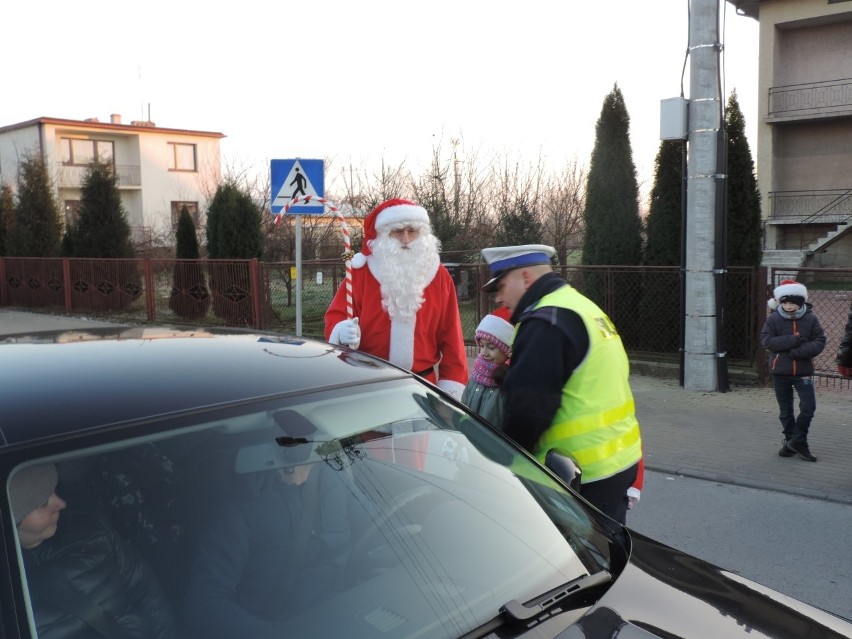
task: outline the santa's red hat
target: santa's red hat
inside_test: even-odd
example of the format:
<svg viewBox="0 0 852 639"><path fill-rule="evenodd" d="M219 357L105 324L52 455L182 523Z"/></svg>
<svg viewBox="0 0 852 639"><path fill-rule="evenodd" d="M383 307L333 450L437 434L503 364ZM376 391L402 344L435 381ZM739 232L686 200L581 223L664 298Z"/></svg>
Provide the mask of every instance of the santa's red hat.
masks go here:
<svg viewBox="0 0 852 639"><path fill-rule="evenodd" d="M512 313L509 308L505 307L506 306L501 306L490 313L496 316L508 322L509 322L511 317Z"/></svg>
<svg viewBox="0 0 852 639"><path fill-rule="evenodd" d="M428 212L422 206L405 199L397 198L388 200L376 206L365 219L363 226L363 237L361 253L356 254L351 261L353 268L362 268L366 263L366 257L371 255L370 243L377 238L378 232L390 227L410 223L422 223L429 224Z"/></svg>

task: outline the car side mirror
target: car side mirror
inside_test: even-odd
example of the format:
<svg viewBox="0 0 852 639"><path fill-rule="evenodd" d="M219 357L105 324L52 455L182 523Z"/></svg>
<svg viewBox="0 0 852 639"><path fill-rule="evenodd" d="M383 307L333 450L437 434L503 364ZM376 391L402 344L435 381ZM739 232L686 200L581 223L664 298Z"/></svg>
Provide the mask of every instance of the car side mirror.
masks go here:
<svg viewBox="0 0 852 639"><path fill-rule="evenodd" d="M553 448L547 451L545 458L545 466L552 471L572 489L579 493L580 489L582 471L578 463L569 454L562 450Z"/></svg>

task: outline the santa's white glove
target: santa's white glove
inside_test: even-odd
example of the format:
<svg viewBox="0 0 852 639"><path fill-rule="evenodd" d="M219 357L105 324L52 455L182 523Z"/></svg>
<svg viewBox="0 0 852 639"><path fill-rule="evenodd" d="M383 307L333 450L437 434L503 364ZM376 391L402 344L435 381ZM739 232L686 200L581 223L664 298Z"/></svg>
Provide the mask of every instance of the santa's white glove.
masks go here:
<svg viewBox="0 0 852 639"><path fill-rule="evenodd" d="M331 333L328 341L333 344L347 345L355 350L359 347L361 338L361 330L359 324L359 318L356 318L344 320L336 324Z"/></svg>
<svg viewBox="0 0 852 639"><path fill-rule="evenodd" d="M438 380L437 385L440 389L447 393L456 400L460 402L464 389L464 385L458 382L450 380Z"/></svg>
<svg viewBox="0 0 852 639"><path fill-rule="evenodd" d="M640 490L634 487L629 487L627 493L627 498L628 500L627 509L630 510L634 509L640 500L641 492Z"/></svg>

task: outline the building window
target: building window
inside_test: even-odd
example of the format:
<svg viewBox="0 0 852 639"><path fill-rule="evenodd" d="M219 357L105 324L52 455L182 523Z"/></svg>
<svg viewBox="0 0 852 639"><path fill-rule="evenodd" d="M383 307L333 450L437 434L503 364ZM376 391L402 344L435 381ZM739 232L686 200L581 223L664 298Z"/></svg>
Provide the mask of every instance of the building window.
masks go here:
<svg viewBox="0 0 852 639"><path fill-rule="evenodd" d="M180 214L183 207L185 206L197 230L199 224L198 211L198 203L189 201L171 201L171 220L173 229L177 226Z"/></svg>
<svg viewBox="0 0 852 639"><path fill-rule="evenodd" d="M65 226L66 230L70 229L76 226L79 218L80 200L65 200L64 205Z"/></svg>
<svg viewBox="0 0 852 639"><path fill-rule="evenodd" d="M87 139L61 138L61 145L62 161L64 165L73 166L90 166L96 163L112 166L114 161L114 143L111 141Z"/></svg>
<svg viewBox="0 0 852 639"><path fill-rule="evenodd" d="M169 149L169 170L176 171L196 171L196 145L192 144L172 143L168 143Z"/></svg>

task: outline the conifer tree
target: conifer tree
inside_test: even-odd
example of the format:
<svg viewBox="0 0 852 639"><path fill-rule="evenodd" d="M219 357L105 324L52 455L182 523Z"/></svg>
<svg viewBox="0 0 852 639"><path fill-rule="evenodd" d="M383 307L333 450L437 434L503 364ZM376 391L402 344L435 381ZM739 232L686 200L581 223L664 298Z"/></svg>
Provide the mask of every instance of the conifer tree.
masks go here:
<svg viewBox="0 0 852 639"><path fill-rule="evenodd" d="M169 301L169 308L179 316L186 319L197 319L205 315L210 305L210 298L202 265L199 261L199 246L196 234L196 227L185 205L181 209L176 232L176 257L178 261L174 268L174 281Z"/></svg>
<svg viewBox="0 0 852 639"><path fill-rule="evenodd" d="M197 238L195 225L189 212L185 205L181 207L176 232L176 259L193 260L198 260L200 256L199 244Z"/></svg>
<svg viewBox="0 0 852 639"><path fill-rule="evenodd" d="M537 213L530 204L524 201L516 201L514 205L499 212L497 226L494 233L493 241L496 245L535 244L542 242L542 226Z"/></svg>
<svg viewBox="0 0 852 639"><path fill-rule="evenodd" d="M683 163L684 143L679 140L661 141L655 163L654 182L650 197L650 207L646 225L647 240L644 256L644 265L677 266L681 264L682 227L683 219Z"/></svg>
<svg viewBox="0 0 852 639"><path fill-rule="evenodd" d="M727 267L760 267L762 259L762 222L760 198L755 172L755 168L745 131L745 120L738 102L736 90L729 95L725 114L727 166L726 195L727 219ZM725 329L726 349L731 358L751 357L749 336L755 329L750 324L751 313L747 307L750 296L750 279L747 272L729 268L725 289Z"/></svg>
<svg viewBox="0 0 852 639"><path fill-rule="evenodd" d="M681 253L684 206L683 174L684 142L679 140L661 141L655 163L654 181L650 197L650 208L646 223L646 241L644 264L650 266L680 266L682 257ZM643 289L643 299L652 301L641 305L640 313L645 330L640 337L645 339L645 347L649 349L676 352L680 342L681 285L681 273L648 269L644 276Z"/></svg>
<svg viewBox="0 0 852 639"><path fill-rule="evenodd" d="M253 259L262 257L262 220L261 211L248 194L233 183L226 182L218 187L208 210L206 231L208 255L212 260ZM213 308L216 315L232 325L254 325L251 294L252 290L249 267L244 264L210 264L210 285L213 292Z"/></svg>
<svg viewBox="0 0 852 639"><path fill-rule="evenodd" d="M93 164L88 169L83 181L78 219L63 241L64 252L78 258L97 258L81 273L80 278L90 279L86 295L79 303L90 307L94 310L126 310L142 291L141 279L135 260L126 263L106 262L102 258L131 260L136 256L131 240L131 231L116 183L113 166L103 164Z"/></svg>
<svg viewBox="0 0 852 639"><path fill-rule="evenodd" d="M745 133L745 123L735 90L729 96L725 116L727 143L727 257L729 266L759 266L762 259L762 223L760 197L755 172L754 163Z"/></svg>
<svg viewBox="0 0 852 639"><path fill-rule="evenodd" d="M14 224L15 214L15 204L13 194L10 186L4 184L0 189L0 255L7 255L7 238Z"/></svg>
<svg viewBox="0 0 852 639"><path fill-rule="evenodd" d="M596 127L596 137L589 167L584 215L585 232L583 246L582 263L588 265L640 265L642 258L642 228L638 205L638 186L629 135L629 117L623 96L616 84L606 97ZM626 342L632 343L638 326L638 317L634 310L641 301L641 278L637 275L626 274L618 278L618 290L606 291L606 279L602 273L590 272L585 274L581 288L584 293L599 304L610 317ZM630 304L607 305L607 300L629 298L634 301Z"/></svg>
<svg viewBox="0 0 852 639"><path fill-rule="evenodd" d="M591 158L586 192L585 221L585 234L583 246L583 263L589 265L639 265L642 259L641 223L638 207L638 185L629 136L629 117L622 93L616 85L604 101L600 116L596 125L596 139Z"/></svg>
<svg viewBox="0 0 852 639"><path fill-rule="evenodd" d="M71 233L74 257L111 258L133 258L135 253L131 240L131 231L116 183L116 179L110 165L96 164L89 168L83 182L78 220Z"/></svg>
<svg viewBox="0 0 852 639"><path fill-rule="evenodd" d="M15 221L12 229L7 238L7 251L10 256L41 257L54 257L59 256L62 231L62 226L51 183L45 164L39 157L27 157L20 163L17 185L17 204L15 210Z"/></svg>
<svg viewBox="0 0 852 639"><path fill-rule="evenodd" d="M211 259L247 259L260 258L262 254L262 245L261 212L248 193L242 191L235 183L224 183L218 187L208 210L206 231L208 255Z"/></svg>

